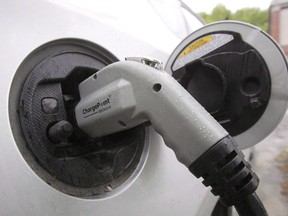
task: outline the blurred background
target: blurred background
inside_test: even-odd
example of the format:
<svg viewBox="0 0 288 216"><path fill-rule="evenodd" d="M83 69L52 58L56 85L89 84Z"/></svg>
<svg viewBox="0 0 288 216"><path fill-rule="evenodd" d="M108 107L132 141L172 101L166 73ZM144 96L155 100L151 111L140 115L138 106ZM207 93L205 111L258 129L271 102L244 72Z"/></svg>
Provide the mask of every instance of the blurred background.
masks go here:
<svg viewBox="0 0 288 216"><path fill-rule="evenodd" d="M226 20L237 20L246 22L257 26L271 35L282 47L287 57L288 54L288 28L287 24L288 18L288 0L244 0L240 1L224 0L201 0L201 2L193 0L184 0L184 2L190 7L202 18L205 23L209 23L217 21Z"/></svg>
<svg viewBox="0 0 288 216"><path fill-rule="evenodd" d="M205 23L209 23L224 20L237 20L247 22L257 26L272 36L281 46L287 57L288 53L288 0L243 0L239 1L225 0L203 0L199 1L189 0L183 1L188 5L202 18ZM284 118L276 130L263 141L254 148L253 160L252 164L261 181L258 191L259 196L261 197L268 211L269 215L276 216L288 216L288 114L286 114Z"/></svg>

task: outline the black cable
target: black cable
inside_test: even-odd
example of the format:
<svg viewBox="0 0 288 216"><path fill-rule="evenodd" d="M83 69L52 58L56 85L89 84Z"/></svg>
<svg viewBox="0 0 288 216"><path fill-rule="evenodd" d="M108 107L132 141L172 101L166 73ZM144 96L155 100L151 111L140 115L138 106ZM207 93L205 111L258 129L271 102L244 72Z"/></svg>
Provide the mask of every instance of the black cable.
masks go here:
<svg viewBox="0 0 288 216"><path fill-rule="evenodd" d="M241 201L235 204L234 205L235 208L240 216L268 216L268 214L263 204L255 192L247 196Z"/></svg>
<svg viewBox="0 0 288 216"><path fill-rule="evenodd" d="M249 163L245 161L243 153L237 149L237 145L231 136L228 136L221 140L192 163L189 169L197 178L202 177L203 181L202 183L206 186L211 186L212 188L211 192L216 196L220 196L221 203L227 207L234 205L237 211L240 216L266 216L268 215L262 203L255 192L259 184L259 179L255 173L253 172Z"/></svg>

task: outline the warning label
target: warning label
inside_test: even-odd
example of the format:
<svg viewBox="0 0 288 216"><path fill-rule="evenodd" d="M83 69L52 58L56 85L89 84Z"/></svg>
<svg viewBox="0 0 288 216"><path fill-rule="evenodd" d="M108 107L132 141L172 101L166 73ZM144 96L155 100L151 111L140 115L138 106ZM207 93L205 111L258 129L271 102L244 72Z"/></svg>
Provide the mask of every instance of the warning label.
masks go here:
<svg viewBox="0 0 288 216"><path fill-rule="evenodd" d="M185 56L195 50L201 47L211 41L212 41L213 37L210 35L208 36L207 36L197 40L186 47L182 53L177 57L180 58L181 58Z"/></svg>
<svg viewBox="0 0 288 216"><path fill-rule="evenodd" d="M233 35L227 34L213 34L211 35L205 36L189 44L178 56L172 67L173 72L174 71L184 66L188 63L193 61L204 56L228 43L234 39Z"/></svg>

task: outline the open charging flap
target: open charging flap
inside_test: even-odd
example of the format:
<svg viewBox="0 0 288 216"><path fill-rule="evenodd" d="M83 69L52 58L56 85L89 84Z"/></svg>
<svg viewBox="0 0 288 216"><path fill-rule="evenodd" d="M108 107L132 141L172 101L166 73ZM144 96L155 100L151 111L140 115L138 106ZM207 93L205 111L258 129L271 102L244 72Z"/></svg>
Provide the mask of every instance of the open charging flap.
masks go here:
<svg viewBox="0 0 288 216"><path fill-rule="evenodd" d="M286 112L288 99L288 78L287 73L288 69L286 57L281 49L277 44L269 35L258 28L245 23L232 21L226 21L210 24L192 33L178 45L169 58L166 65L165 70L173 76L234 138L238 144L240 149L249 148L261 141L274 130Z"/></svg>

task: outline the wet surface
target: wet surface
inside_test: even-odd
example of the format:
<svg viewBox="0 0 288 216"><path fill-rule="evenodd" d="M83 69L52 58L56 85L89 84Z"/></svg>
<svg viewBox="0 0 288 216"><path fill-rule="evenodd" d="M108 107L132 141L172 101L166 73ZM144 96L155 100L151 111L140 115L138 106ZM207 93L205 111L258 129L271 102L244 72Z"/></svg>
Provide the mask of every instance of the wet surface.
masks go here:
<svg viewBox="0 0 288 216"><path fill-rule="evenodd" d="M252 164L253 168L257 174L260 178L260 184L257 192L259 196L262 200L270 216L288 216L288 114L286 114L283 120L279 125L275 131L263 141L256 146L254 150L254 158Z"/></svg>
<svg viewBox="0 0 288 216"><path fill-rule="evenodd" d="M276 159L276 160L279 164L278 163L278 167L282 174L283 182L281 184L281 192L284 196L288 197L288 151L287 150L280 152L280 153Z"/></svg>

